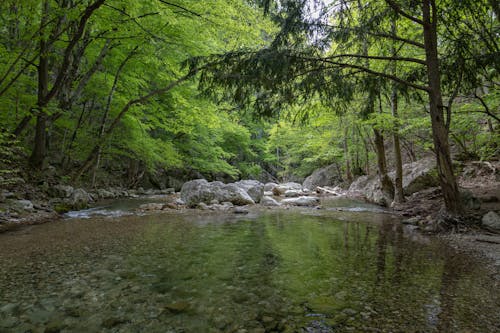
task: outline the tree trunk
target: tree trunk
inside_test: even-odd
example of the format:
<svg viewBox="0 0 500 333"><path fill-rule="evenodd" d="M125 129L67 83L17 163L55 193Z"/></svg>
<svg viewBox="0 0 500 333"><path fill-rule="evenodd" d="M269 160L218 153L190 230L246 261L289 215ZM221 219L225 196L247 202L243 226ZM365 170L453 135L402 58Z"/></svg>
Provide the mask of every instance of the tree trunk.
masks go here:
<svg viewBox="0 0 500 333"><path fill-rule="evenodd" d="M352 183L353 179L351 171L351 163L348 148L348 144L347 140L348 136L348 128L349 127L345 126L344 131L343 146L345 161L345 165L346 171L345 169L346 174L346 178L349 183Z"/></svg>
<svg viewBox="0 0 500 333"><path fill-rule="evenodd" d="M46 98L48 91L49 71L48 54L48 45L44 35L44 28L46 24L49 7L48 1L46 0L43 4L40 33L40 43L39 41L40 52L38 69L38 84L37 107L37 118L35 131L34 146L29 162L32 167L36 169L42 169L44 166L46 155L46 138L47 116L44 110L46 103Z"/></svg>
<svg viewBox="0 0 500 333"><path fill-rule="evenodd" d="M403 187L403 174L402 161L400 141L398 130L398 128L394 128L393 137L393 144L396 174L394 184L394 202L401 203L405 201ZM398 106L397 91L393 86L393 90L391 96L391 104L392 114L394 118L398 119Z"/></svg>
<svg viewBox="0 0 500 333"><path fill-rule="evenodd" d="M377 157L378 176L382 191L388 202L385 204L389 205L392 201L394 197L394 189L393 184L390 178L387 173L387 165L385 155L384 139L380 131L374 128L373 131L374 131L375 139L374 138Z"/></svg>
<svg viewBox="0 0 500 333"><path fill-rule="evenodd" d="M437 17L435 0L423 0L422 3L424 27L424 40L429 88L428 92L429 98L429 107L431 119L434 148L436 154L438 175L441 187L447 213L454 215L460 215L463 213L458 186L454 175L449 145L447 124L445 124L444 110L441 91L440 72L437 48Z"/></svg>
<svg viewBox="0 0 500 333"><path fill-rule="evenodd" d="M403 189L403 176L402 161L400 140L399 136L398 111L398 101L397 86L395 82L392 83L391 102L391 109L392 115L395 119L395 125L393 129L393 144L396 176L394 182L394 203L401 203L405 201ZM393 18L391 29L391 33L396 36L397 33L396 20L397 19ZM397 56L397 52L394 41L391 46L392 49L391 52L393 56ZM396 75L397 69L395 61L392 65L392 75Z"/></svg>

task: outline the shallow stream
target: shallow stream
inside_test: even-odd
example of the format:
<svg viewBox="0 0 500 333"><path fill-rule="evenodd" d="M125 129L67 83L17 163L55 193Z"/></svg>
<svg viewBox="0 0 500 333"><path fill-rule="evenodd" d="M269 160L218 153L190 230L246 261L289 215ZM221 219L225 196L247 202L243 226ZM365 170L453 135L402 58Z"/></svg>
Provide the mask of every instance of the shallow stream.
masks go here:
<svg viewBox="0 0 500 333"><path fill-rule="evenodd" d="M0 332L237 332L241 333L294 332L500 332L500 295L497 282L481 263L442 244L404 229L395 217L371 206L345 201L324 202L324 210L302 209L281 210L252 209L249 215L192 211L139 216L112 213L117 210L125 212L138 202L109 204L107 210L96 215L80 213L60 221L0 234Z"/></svg>

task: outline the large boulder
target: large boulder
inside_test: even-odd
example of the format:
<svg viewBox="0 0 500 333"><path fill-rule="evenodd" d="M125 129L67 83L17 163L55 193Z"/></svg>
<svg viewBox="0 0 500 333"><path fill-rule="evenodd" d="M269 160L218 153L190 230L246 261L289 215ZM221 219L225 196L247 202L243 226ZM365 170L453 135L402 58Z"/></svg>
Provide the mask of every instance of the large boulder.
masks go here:
<svg viewBox="0 0 500 333"><path fill-rule="evenodd" d="M273 194L279 196L285 194L286 192L291 190L296 191L302 191L302 185L298 183L294 182L286 182L288 183L283 183L279 184L272 189Z"/></svg>
<svg viewBox="0 0 500 333"><path fill-rule="evenodd" d="M215 201L220 202L230 202L235 205L241 205L254 204L255 202L249 195L248 193L236 184L225 184L221 182L209 182L204 179L198 179L184 183L181 189L181 198L188 207L195 207L200 203L211 204Z"/></svg>
<svg viewBox="0 0 500 333"><path fill-rule="evenodd" d="M246 191L248 195L252 198L255 203L259 203L264 193L264 184L256 180L242 180L235 183L236 185Z"/></svg>
<svg viewBox="0 0 500 333"><path fill-rule="evenodd" d="M405 195L409 195L431 187L439 186L439 181L437 177L436 165L436 161L434 157L429 157L414 162L403 165L403 189ZM389 172L389 176L394 182L395 176L395 171Z"/></svg>
<svg viewBox="0 0 500 333"><path fill-rule="evenodd" d="M421 160L403 165L403 190L405 195L410 195L428 188L438 186L439 184L436 174L436 164L434 158L426 158ZM391 203L391 199L387 195L383 193L378 177L374 174L369 176L361 176L353 182L349 188L348 192L350 195L361 196L365 197L369 201L381 205L386 206ZM388 174L392 181L394 182L395 176L395 171L393 171Z"/></svg>
<svg viewBox="0 0 500 333"><path fill-rule="evenodd" d="M319 204L320 202L319 198L315 197L307 196L304 196L296 198L292 198L282 199L281 204L296 206L315 206Z"/></svg>
<svg viewBox="0 0 500 333"><path fill-rule="evenodd" d="M335 186L342 182L341 172L337 164L332 164L325 167L316 170L309 176L305 179L302 185L304 189L313 190L318 186L322 187L327 186Z"/></svg>

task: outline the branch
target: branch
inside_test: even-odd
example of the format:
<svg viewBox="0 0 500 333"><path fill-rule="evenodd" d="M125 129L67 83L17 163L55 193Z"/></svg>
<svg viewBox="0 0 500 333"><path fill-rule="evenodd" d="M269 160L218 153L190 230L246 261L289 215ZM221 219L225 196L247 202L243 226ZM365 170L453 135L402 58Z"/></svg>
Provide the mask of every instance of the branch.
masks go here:
<svg viewBox="0 0 500 333"><path fill-rule="evenodd" d="M87 7L80 20L76 31L68 46L66 47L61 68L55 81L54 85L50 91L44 99L44 102L47 103L57 94L66 76L66 72L70 62L72 51L82 36L84 32L87 22L90 18L95 10L97 10L100 6L104 4L105 0L95 0L97 1Z"/></svg>
<svg viewBox="0 0 500 333"><path fill-rule="evenodd" d="M157 0L160 2L166 5L170 6L175 7L191 14L198 17L202 17L202 15L195 12L191 10L177 4L174 4L164 0Z"/></svg>
<svg viewBox="0 0 500 333"><path fill-rule="evenodd" d="M354 58L369 59L378 60L399 61L414 62L422 65L426 65L426 62L423 60L415 58L403 57L399 57L393 56L389 57L385 56L374 56L355 54L340 54L336 55L330 56L326 59L342 58L349 57Z"/></svg>
<svg viewBox="0 0 500 333"><path fill-rule="evenodd" d="M420 19L417 18L409 14L402 10L400 6L395 2L392 0L385 0L385 1L395 12L408 19L420 25L424 25L424 22Z"/></svg>
<svg viewBox="0 0 500 333"><path fill-rule="evenodd" d="M481 113L484 113L495 119L496 121L500 123L500 119L494 114L489 110L489 108L483 98L478 95L476 94L478 93L474 93L474 97L479 100L481 104L482 104L485 110L485 111ZM480 111L479 111L477 112L482 112Z"/></svg>
<svg viewBox="0 0 500 333"><path fill-rule="evenodd" d="M400 41L405 43L413 45L422 49L426 48L425 47L423 43L421 43L408 39L398 36L390 34L382 33L373 33L367 32L367 34L378 37L387 38L394 40Z"/></svg>
<svg viewBox="0 0 500 333"><path fill-rule="evenodd" d="M351 68L360 70L363 72L373 75L386 78L410 87L427 92L431 89L427 86L416 84L400 78L394 75L384 73L375 71L370 69L363 66L343 63L341 62L332 61L328 59L313 59L311 58L306 60L318 61L322 61L342 68Z"/></svg>

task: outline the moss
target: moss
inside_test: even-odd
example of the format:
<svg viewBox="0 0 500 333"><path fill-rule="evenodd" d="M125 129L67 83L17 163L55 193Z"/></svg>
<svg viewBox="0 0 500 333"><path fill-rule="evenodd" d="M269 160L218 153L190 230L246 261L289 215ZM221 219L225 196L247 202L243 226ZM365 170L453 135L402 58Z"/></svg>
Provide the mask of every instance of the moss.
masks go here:
<svg viewBox="0 0 500 333"><path fill-rule="evenodd" d="M54 206L54 209L57 213L62 214L67 212L71 210L73 210L72 209L71 205L64 203L59 203Z"/></svg>

